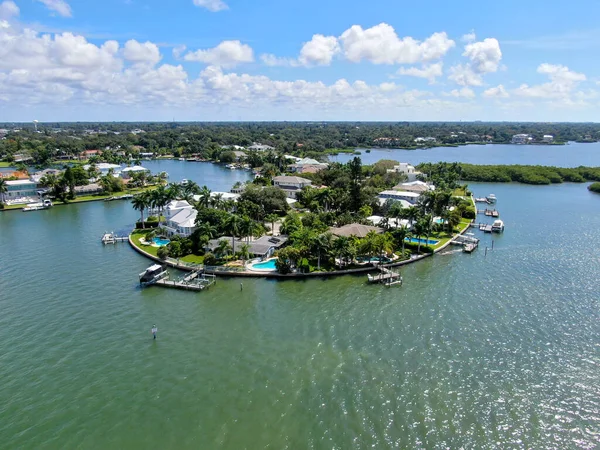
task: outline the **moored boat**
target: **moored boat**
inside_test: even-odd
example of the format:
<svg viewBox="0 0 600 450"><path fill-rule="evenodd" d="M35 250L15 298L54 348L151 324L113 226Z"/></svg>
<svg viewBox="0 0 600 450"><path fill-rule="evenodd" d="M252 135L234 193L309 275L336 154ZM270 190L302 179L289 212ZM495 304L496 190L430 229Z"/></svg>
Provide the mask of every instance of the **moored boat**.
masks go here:
<svg viewBox="0 0 600 450"><path fill-rule="evenodd" d="M504 224L504 222L502 220L498 219L497 221L496 219L492 225L491 230L493 232L503 232L505 227Z"/></svg>
<svg viewBox="0 0 600 450"><path fill-rule="evenodd" d="M142 286L146 285L151 284L163 278L168 275L166 268L166 266L162 266L158 264L154 264L146 269L144 272L139 274L139 279Z"/></svg>
<svg viewBox="0 0 600 450"><path fill-rule="evenodd" d="M42 210L51 208L53 205L51 201L46 199L42 202L29 204L22 209L24 212Z"/></svg>
<svg viewBox="0 0 600 450"><path fill-rule="evenodd" d="M486 198L489 203L496 203L497 199L495 195L496 194L491 194L486 197Z"/></svg>

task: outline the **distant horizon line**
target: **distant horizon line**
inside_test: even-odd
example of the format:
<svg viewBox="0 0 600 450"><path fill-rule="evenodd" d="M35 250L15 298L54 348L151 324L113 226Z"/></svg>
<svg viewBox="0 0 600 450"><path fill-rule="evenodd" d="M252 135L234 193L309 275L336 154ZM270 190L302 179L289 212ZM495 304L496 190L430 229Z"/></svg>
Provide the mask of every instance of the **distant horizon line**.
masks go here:
<svg viewBox="0 0 600 450"><path fill-rule="evenodd" d="M0 121L0 126L5 125L31 125L35 122L37 125L52 124L219 124L226 123L230 124L241 123L301 123L305 124L316 123L343 123L386 124L416 123L423 124L600 124L600 122L588 121L486 121L482 120L464 121L409 121L405 120L397 121L390 120L386 121L350 120L243 120L195 121L154 121L150 120L146 121L40 121L32 120L30 121Z"/></svg>

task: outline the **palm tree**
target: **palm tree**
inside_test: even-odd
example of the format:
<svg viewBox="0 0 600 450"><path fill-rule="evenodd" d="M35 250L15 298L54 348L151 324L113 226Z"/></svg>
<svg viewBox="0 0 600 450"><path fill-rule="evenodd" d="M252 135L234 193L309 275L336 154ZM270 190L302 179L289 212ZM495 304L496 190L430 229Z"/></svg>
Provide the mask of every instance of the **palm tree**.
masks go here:
<svg viewBox="0 0 600 450"><path fill-rule="evenodd" d="M182 195L182 189L180 185L178 184L170 184L166 190L167 203L168 201L179 199Z"/></svg>
<svg viewBox="0 0 600 450"><path fill-rule="evenodd" d="M323 204L325 212L328 212L331 205L333 201L333 196L331 191L328 187L324 189L320 190L318 194L317 195L319 201Z"/></svg>
<svg viewBox="0 0 600 450"><path fill-rule="evenodd" d="M271 235L274 235L274 224L279 218L279 216L275 214L270 214L265 217L265 221L271 223Z"/></svg>
<svg viewBox="0 0 600 450"><path fill-rule="evenodd" d="M206 186L202 186L202 188L199 188L199 192L198 193L200 197L199 203L201 207L208 208L210 204L211 194L211 190Z"/></svg>
<svg viewBox="0 0 600 450"><path fill-rule="evenodd" d="M194 195L201 194L201 190L197 183L196 183L192 181L188 181L188 183L182 188L184 198L189 201L193 196Z"/></svg>
<svg viewBox="0 0 600 450"><path fill-rule="evenodd" d="M333 234L330 232L326 232L314 238L312 243L313 251L316 249L318 253L318 268L320 271L321 255L323 251L326 255L331 250L333 243Z"/></svg>
<svg viewBox="0 0 600 450"><path fill-rule="evenodd" d="M401 241L402 245L402 258L404 258L405 250L405 239L409 236L409 232L408 228L403 226L394 230L394 234L395 238Z"/></svg>
<svg viewBox="0 0 600 450"><path fill-rule="evenodd" d="M253 220L247 216L243 216L241 221L240 228L240 233L241 237L245 237L247 238L247 242L249 242L249 238L252 236L254 228L255 228L255 224Z"/></svg>
<svg viewBox="0 0 600 450"><path fill-rule="evenodd" d="M365 254L369 256L372 256L377 253L378 249L377 246L378 234L374 231L370 231L361 241L361 245L360 247L361 253Z"/></svg>
<svg viewBox="0 0 600 450"><path fill-rule="evenodd" d="M421 243L421 237L428 233L428 220L424 218L422 218L415 223L413 227L413 231L416 236L417 236L418 242L418 248L417 253L420 253Z"/></svg>
<svg viewBox="0 0 600 450"><path fill-rule="evenodd" d="M226 239L221 239L223 240L220 240L218 245L216 249L215 248L215 253L221 256L222 257L228 254L232 247Z"/></svg>
<svg viewBox="0 0 600 450"><path fill-rule="evenodd" d="M214 196L209 197L209 203L213 208L218 209L222 209L224 205L223 194L218 193Z"/></svg>
<svg viewBox="0 0 600 450"><path fill-rule="evenodd" d="M226 221L226 228L232 236L232 243L233 253L235 253L235 239L240 233L241 228L242 224L242 219L238 216L232 213Z"/></svg>
<svg viewBox="0 0 600 450"><path fill-rule="evenodd" d="M336 255L339 257L341 265L343 264L347 264L349 259L353 256L355 250L350 239L345 236L339 236L333 243L333 249Z"/></svg>
<svg viewBox="0 0 600 450"><path fill-rule="evenodd" d="M132 200L132 205L135 210L139 210L141 214L141 218L142 228L145 228L144 217L144 211L147 207L148 205L148 201L147 197L144 192L134 196Z"/></svg>
<svg viewBox="0 0 600 450"><path fill-rule="evenodd" d="M412 206L402 210L402 217L409 221L410 225L412 226L417 220L420 216L421 214L419 208L415 207L416 206Z"/></svg>
<svg viewBox="0 0 600 450"><path fill-rule="evenodd" d="M41 186L46 187L52 189L58 184L58 177L53 173L48 173L41 178L40 181Z"/></svg>
<svg viewBox="0 0 600 450"><path fill-rule="evenodd" d="M242 260L245 261L250 258L250 254L249 249L250 251L250 246L247 244L242 244L242 245L240 248L239 253Z"/></svg>
<svg viewBox="0 0 600 450"><path fill-rule="evenodd" d="M375 244L379 254L379 260L381 264L384 254L390 254L393 250L393 240L390 234L386 232L386 233L377 236L375 240Z"/></svg>
<svg viewBox="0 0 600 450"><path fill-rule="evenodd" d="M4 203L5 199L5 195L8 191L8 186L5 179L0 178L0 203Z"/></svg>

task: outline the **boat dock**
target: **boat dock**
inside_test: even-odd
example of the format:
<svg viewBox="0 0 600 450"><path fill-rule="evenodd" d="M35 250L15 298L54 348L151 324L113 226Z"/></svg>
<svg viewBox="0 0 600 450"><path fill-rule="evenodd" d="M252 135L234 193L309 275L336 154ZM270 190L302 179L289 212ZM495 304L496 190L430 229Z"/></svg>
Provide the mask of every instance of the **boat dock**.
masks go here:
<svg viewBox="0 0 600 450"><path fill-rule="evenodd" d="M486 216L491 217L498 218L500 214L496 209L489 209L485 208L487 209L476 211L480 214L484 214Z"/></svg>
<svg viewBox="0 0 600 450"><path fill-rule="evenodd" d="M202 269L200 270L194 271L178 280L171 280L168 274L163 278L156 280L148 285L155 285L185 290L197 291L201 291L210 287L216 284L216 276L207 274L206 275Z"/></svg>
<svg viewBox="0 0 600 450"><path fill-rule="evenodd" d="M462 235L457 235L452 241L452 245L461 245L463 248L463 252L472 253L477 247L478 249L479 240L478 238Z"/></svg>
<svg viewBox="0 0 600 450"><path fill-rule="evenodd" d="M387 286L398 285L402 285L402 278L400 273L384 267L379 267L380 273L375 275L368 274L368 282L373 284L378 283L383 284Z"/></svg>
<svg viewBox="0 0 600 450"><path fill-rule="evenodd" d="M106 233L101 237L101 242L106 245L107 244L115 244L118 242L124 242L128 241L128 237L126 236L118 236L113 233Z"/></svg>

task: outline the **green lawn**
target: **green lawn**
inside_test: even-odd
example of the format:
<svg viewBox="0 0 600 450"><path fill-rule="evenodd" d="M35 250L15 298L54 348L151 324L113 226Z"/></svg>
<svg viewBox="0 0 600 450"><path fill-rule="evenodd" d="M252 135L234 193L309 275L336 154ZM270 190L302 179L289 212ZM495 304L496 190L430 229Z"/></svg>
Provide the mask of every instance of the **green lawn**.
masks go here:
<svg viewBox="0 0 600 450"><path fill-rule="evenodd" d="M148 253L156 257L158 257L157 255L158 247L154 247L149 245L141 245L140 241L150 230L147 229L143 230L134 230L131 234L132 240L134 244L139 248Z"/></svg>
<svg viewBox="0 0 600 450"><path fill-rule="evenodd" d="M186 256L179 259L179 260L186 263L195 264L203 264L204 262L204 255L200 256L201 255L188 255Z"/></svg>
<svg viewBox="0 0 600 450"><path fill-rule="evenodd" d="M13 163L6 162L2 161L0 161L0 167L4 168L9 167L13 167Z"/></svg>

